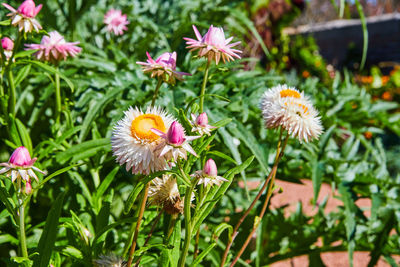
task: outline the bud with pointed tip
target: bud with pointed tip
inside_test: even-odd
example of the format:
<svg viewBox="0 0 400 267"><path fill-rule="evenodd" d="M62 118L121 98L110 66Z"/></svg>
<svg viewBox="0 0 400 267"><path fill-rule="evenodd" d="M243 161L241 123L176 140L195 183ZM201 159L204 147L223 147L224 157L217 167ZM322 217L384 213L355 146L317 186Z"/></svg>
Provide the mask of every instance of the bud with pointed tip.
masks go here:
<svg viewBox="0 0 400 267"><path fill-rule="evenodd" d="M1 43L3 48L5 51L9 51L13 50L14 44L14 43L10 38L6 37L5 37L1 39Z"/></svg>
<svg viewBox="0 0 400 267"><path fill-rule="evenodd" d="M202 127L207 127L208 125L208 117L206 113L204 112L202 113L198 116L196 120L196 124Z"/></svg>
<svg viewBox="0 0 400 267"><path fill-rule="evenodd" d="M42 7L42 5L41 4L36 7L35 8L35 4L33 0L25 0L18 8L18 12L27 17L33 18L38 14Z"/></svg>
<svg viewBox="0 0 400 267"><path fill-rule="evenodd" d="M204 166L203 171L204 174L211 177L216 177L218 175L217 171L217 167L215 162L212 158L208 159Z"/></svg>
<svg viewBox="0 0 400 267"><path fill-rule="evenodd" d="M9 163L14 165L16 166L23 167L32 165L36 160L37 159L34 159L32 160L30 155L28 149L23 146L16 148L15 150L12 154L9 160Z"/></svg>
<svg viewBox="0 0 400 267"><path fill-rule="evenodd" d="M176 146L180 146L185 140L185 133L183 128L181 124L176 121L174 121L171 125L167 133L167 142L172 145Z"/></svg>
<svg viewBox="0 0 400 267"><path fill-rule="evenodd" d="M30 194L32 193L32 188L31 181L30 179L26 182L25 189L25 194L29 195Z"/></svg>

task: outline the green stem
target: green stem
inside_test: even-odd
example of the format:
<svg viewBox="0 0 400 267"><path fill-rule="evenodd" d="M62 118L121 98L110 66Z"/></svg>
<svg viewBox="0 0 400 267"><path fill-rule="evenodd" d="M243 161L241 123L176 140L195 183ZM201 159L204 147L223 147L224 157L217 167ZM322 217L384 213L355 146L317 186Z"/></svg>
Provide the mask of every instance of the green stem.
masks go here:
<svg viewBox="0 0 400 267"><path fill-rule="evenodd" d="M16 92L13 75L10 69L7 72L7 76L8 78L10 91L9 94L10 98L9 99L9 110L8 112L12 114L13 117L15 117L16 96Z"/></svg>
<svg viewBox="0 0 400 267"><path fill-rule="evenodd" d="M8 108L9 108L8 112L12 114L13 118L15 116L16 96L16 92L13 75L11 69L12 69L13 61L15 55L21 41L22 36L21 32L18 32L18 35L14 45L13 51L11 56L8 61L8 63L6 69L7 76L9 83L10 92L9 93L9 104Z"/></svg>
<svg viewBox="0 0 400 267"><path fill-rule="evenodd" d="M25 216L24 211L24 204L22 199L20 197L19 199L19 204L20 202L19 211L19 230L20 246L22 254L23 257L28 258L27 246L26 241L25 227L24 218ZM22 193L22 186L20 189Z"/></svg>
<svg viewBox="0 0 400 267"><path fill-rule="evenodd" d="M56 96L55 117L56 124L57 126L60 122L60 116L62 108L61 101L61 96L60 81L60 77L58 71L55 74L55 98Z"/></svg>
<svg viewBox="0 0 400 267"><path fill-rule="evenodd" d="M211 60L208 60L205 70L204 78L203 79L201 91L200 96L200 113L202 113L203 112L204 100L206 86L208 78L209 70L211 64Z"/></svg>
<svg viewBox="0 0 400 267"><path fill-rule="evenodd" d="M159 90L161 86L163 81L162 78L158 78L158 82L156 88L152 99L151 106L154 106L156 100L159 92Z"/></svg>
<svg viewBox="0 0 400 267"><path fill-rule="evenodd" d="M193 192L195 186L196 186L198 179L194 179L196 180L193 180L191 186L186 188L184 205L184 209L185 231L185 238L181 256L180 255L178 266L180 267L184 267L185 265L186 257L188 253L189 249L190 242L192 234L191 215L191 210L190 212L191 204L191 196Z"/></svg>
<svg viewBox="0 0 400 267"><path fill-rule="evenodd" d="M193 259L197 259L196 258L199 252L198 245L199 245L200 231L200 226L196 234L195 243ZM201 207L205 198L205 191L207 191L207 188L203 186L200 186L199 191L199 197L200 201L196 205Z"/></svg>
<svg viewBox="0 0 400 267"><path fill-rule="evenodd" d="M175 225L178 215L171 215L171 216L168 227L167 238L165 240L164 244L168 244L168 240L169 240L172 233L175 227Z"/></svg>

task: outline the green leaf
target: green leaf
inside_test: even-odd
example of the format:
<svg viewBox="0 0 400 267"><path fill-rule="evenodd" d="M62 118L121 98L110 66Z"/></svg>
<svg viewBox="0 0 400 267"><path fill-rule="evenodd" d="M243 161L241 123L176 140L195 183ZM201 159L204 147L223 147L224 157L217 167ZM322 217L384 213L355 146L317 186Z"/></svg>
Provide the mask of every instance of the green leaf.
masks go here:
<svg viewBox="0 0 400 267"><path fill-rule="evenodd" d="M83 255L81 251L78 249L72 246L67 246L62 249L62 254L66 255L66 256L75 258L76 259L83 259Z"/></svg>
<svg viewBox="0 0 400 267"><path fill-rule="evenodd" d="M10 124L9 122L9 128L11 140L17 147L22 146L22 143L17 129L15 120L11 113L10 115L9 113Z"/></svg>
<svg viewBox="0 0 400 267"><path fill-rule="evenodd" d="M11 22L11 20L10 19L6 19L8 20L0 21L0 26L10 26Z"/></svg>
<svg viewBox="0 0 400 267"><path fill-rule="evenodd" d="M125 201L124 212L126 214L128 214L137 198L140 193L144 187L145 183L144 185L143 181L139 181L138 183L132 191L129 196L126 202Z"/></svg>
<svg viewBox="0 0 400 267"><path fill-rule="evenodd" d="M180 251L181 235L181 220L177 220L179 221L176 221L172 235L169 241L169 244L173 246L172 250L168 250L169 256L169 260L171 264L170 266L178 266L178 260L180 255Z"/></svg>
<svg viewBox="0 0 400 267"><path fill-rule="evenodd" d="M60 77L61 78L67 83L73 93L74 90L74 86L72 82L64 75L61 73L55 68L51 66L46 64L39 61L28 60L24 60L20 62L23 63L29 63L33 65L35 65L53 74L57 73Z"/></svg>
<svg viewBox="0 0 400 267"><path fill-rule="evenodd" d="M31 67L31 65L29 64L20 69L16 77L14 82L16 87L17 86L28 76L28 75L30 71Z"/></svg>
<svg viewBox="0 0 400 267"><path fill-rule="evenodd" d="M16 59L19 58L28 57L38 51L36 50L23 50L25 51L21 51L15 54L14 58Z"/></svg>
<svg viewBox="0 0 400 267"><path fill-rule="evenodd" d="M127 218L117 221L119 222L112 223L106 226L102 229L101 230L96 232L96 235L92 243L92 244L96 245L104 234L108 233L109 231L123 224L131 224L136 222L136 218L130 217L132 218Z"/></svg>
<svg viewBox="0 0 400 267"><path fill-rule="evenodd" d="M45 226L42 234L38 244L37 251L39 252L39 256L34 259L34 267L45 267L49 266L49 264L52 253L57 236L59 219L65 194L63 191L57 198L51 208L47 217Z"/></svg>
<svg viewBox="0 0 400 267"><path fill-rule="evenodd" d="M26 128L18 118L16 120L16 124L22 143L28 150L31 156L33 153L32 142L28 132Z"/></svg>
<svg viewBox="0 0 400 267"><path fill-rule="evenodd" d="M217 151L209 151L208 150L207 155L214 155L218 157L222 158L228 161L229 161L234 164L237 165L237 163L234 159L227 155L221 152Z"/></svg>
<svg viewBox="0 0 400 267"><path fill-rule="evenodd" d="M223 183L220 187L214 187L206 196L205 201L201 208L196 209L196 212L192 221L192 225L194 225L192 233L196 233L201 224L204 220L207 217L214 207L216 203L222 196L224 194L231 184L235 175L242 172L251 164L255 157L256 156L250 156L246 161L225 173L224 178L229 181Z"/></svg>
<svg viewBox="0 0 400 267"><path fill-rule="evenodd" d="M12 198L9 194L4 184L3 185L3 181L0 180L0 199L1 201L5 206L11 216L14 223L17 221L17 215L15 211L16 208L14 202Z"/></svg>
<svg viewBox="0 0 400 267"><path fill-rule="evenodd" d="M359 14L362 26L363 38L363 50L362 57L360 65L360 69L361 71L364 67L366 61L368 46L368 35L367 22L364 14L362 5L360 4L359 0L355 0L355 4L357 8L357 10Z"/></svg>
<svg viewBox="0 0 400 267"><path fill-rule="evenodd" d="M194 267L198 265L203 259L203 258L207 256L217 244L217 243L214 242L212 243L203 251L198 256L195 260L190 266L190 267Z"/></svg>
<svg viewBox="0 0 400 267"><path fill-rule="evenodd" d="M222 128L221 127L218 131L219 135L220 133L226 145L227 146L232 154L233 157L238 164L241 164L242 162L241 156L237 146L233 143L233 137L226 129ZM247 178L245 173L243 171L241 174L242 178L244 181L246 194L249 199L249 192L247 186Z"/></svg>
<svg viewBox="0 0 400 267"><path fill-rule="evenodd" d="M333 133L336 128L336 125L332 125L321 137L319 143L319 149L320 147L319 154L319 158L321 158L324 153L329 140L331 137Z"/></svg>
<svg viewBox="0 0 400 267"><path fill-rule="evenodd" d="M63 164L75 156L79 156L79 159L83 159L80 154L89 151L87 150L92 151L94 150L98 152L102 150L108 151L111 149L110 140L109 138L101 138L103 139L99 139L87 141L73 146L65 151L57 153L56 156L56 160L61 164Z"/></svg>
<svg viewBox="0 0 400 267"><path fill-rule="evenodd" d="M269 168L268 164L268 160L261 145L258 142L251 131L245 128L241 123L237 122L236 123L236 127L229 127L229 129L234 135L242 140L250 150L252 153L257 159L260 165L262 172L267 173L268 173Z"/></svg>
<svg viewBox="0 0 400 267"><path fill-rule="evenodd" d="M119 166L117 166L109 173L97 189L96 191L95 198L98 200L100 200L104 193L105 193L109 186L112 182L119 169Z"/></svg>
<svg viewBox="0 0 400 267"><path fill-rule="evenodd" d="M308 255L309 259L309 266L312 266L325 267L325 265L321 258L320 253L316 251L314 251Z"/></svg>
<svg viewBox="0 0 400 267"><path fill-rule="evenodd" d="M316 204L318 200L318 197L322 183L322 179L324 174L325 165L323 162L319 162L316 158L311 164L312 168L311 178L312 180L314 192L314 204Z"/></svg>
<svg viewBox="0 0 400 267"><path fill-rule="evenodd" d="M96 99L95 104L90 107L82 124L81 133L80 131L79 141L82 142L86 137L91 127L90 126L93 121L94 121L95 117L100 115L100 111L109 103L115 99L116 95L123 91L126 88L120 88L118 87L108 91L104 97L100 99Z"/></svg>
<svg viewBox="0 0 400 267"><path fill-rule="evenodd" d="M80 163L78 164L74 164L67 167L61 169L47 176L39 185L34 188L36 190L40 189L43 185L51 179L61 174L66 172L75 167L77 167L82 165L85 163Z"/></svg>
<svg viewBox="0 0 400 267"><path fill-rule="evenodd" d="M231 238L233 231L233 227L230 225L226 223L220 223L214 230L213 235L214 239L217 239L221 235L224 230L228 230L228 235L229 239Z"/></svg>
<svg viewBox="0 0 400 267"><path fill-rule="evenodd" d="M345 223L346 233L348 244L348 250L350 266L353 267L353 255L355 247L355 240L354 240L356 228L356 224L355 217L356 219L357 206L355 205L355 201L353 198L353 194L347 184L341 183L338 188L345 208Z"/></svg>
<svg viewBox="0 0 400 267"><path fill-rule="evenodd" d="M247 27L256 39L261 47L264 53L269 59L270 55L270 54L262 38L254 25L253 21L252 21L246 16L244 12L239 10L240 9L232 9L222 8L227 11L239 21Z"/></svg>
<svg viewBox="0 0 400 267"><path fill-rule="evenodd" d="M24 266L29 265L27 266L31 266L32 262L29 258L23 257L11 257L11 260L19 264L22 264Z"/></svg>
<svg viewBox="0 0 400 267"><path fill-rule="evenodd" d="M13 245L17 245L19 244L19 240L11 235L9 234L4 234L0 235L0 244L9 243Z"/></svg>
<svg viewBox="0 0 400 267"><path fill-rule="evenodd" d="M227 119L223 119L213 124L212 125L212 126L220 128L225 126L229 124L232 120L231 118L225 118Z"/></svg>

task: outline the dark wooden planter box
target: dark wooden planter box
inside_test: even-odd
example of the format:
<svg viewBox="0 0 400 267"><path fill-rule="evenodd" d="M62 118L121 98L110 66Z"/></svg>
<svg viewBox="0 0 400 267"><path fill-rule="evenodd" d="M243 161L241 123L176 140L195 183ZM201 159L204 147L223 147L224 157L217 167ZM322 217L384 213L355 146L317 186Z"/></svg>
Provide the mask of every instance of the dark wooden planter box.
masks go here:
<svg viewBox="0 0 400 267"><path fill-rule="evenodd" d="M285 29L285 32L291 35L295 35L300 34L306 36L311 34L315 39L320 48L321 55L330 63L339 68L345 67L356 68L361 59L363 43L363 38L361 21L357 19L351 20L337 20L324 23L320 23L310 26L308 25ZM367 18L368 38L368 49L366 63L367 66L375 65L390 66L400 62L400 14L395 13Z"/></svg>

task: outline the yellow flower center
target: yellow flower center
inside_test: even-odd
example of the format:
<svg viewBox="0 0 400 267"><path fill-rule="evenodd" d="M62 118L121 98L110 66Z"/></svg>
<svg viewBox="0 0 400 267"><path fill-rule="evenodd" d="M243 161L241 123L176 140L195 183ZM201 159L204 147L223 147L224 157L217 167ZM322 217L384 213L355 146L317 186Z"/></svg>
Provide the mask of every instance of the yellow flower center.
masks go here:
<svg viewBox="0 0 400 267"><path fill-rule="evenodd" d="M298 103L288 102L283 103L286 105L284 106L288 106L288 104L291 105L297 105L302 109L303 109L304 114L307 115L309 114L308 109L309 108L305 105ZM301 116L300 112L296 112L297 115Z"/></svg>
<svg viewBox="0 0 400 267"><path fill-rule="evenodd" d="M300 93L294 90L290 89L285 89L281 91L280 90L280 95L282 98L285 97L290 97L299 98L301 97Z"/></svg>
<svg viewBox="0 0 400 267"><path fill-rule="evenodd" d="M161 138L150 130L154 128L164 132L166 131L166 128L162 119L160 116L153 114L144 114L135 118L132 122L131 126L131 130L132 136L139 140L143 140L144 139L150 141L154 141Z"/></svg>

